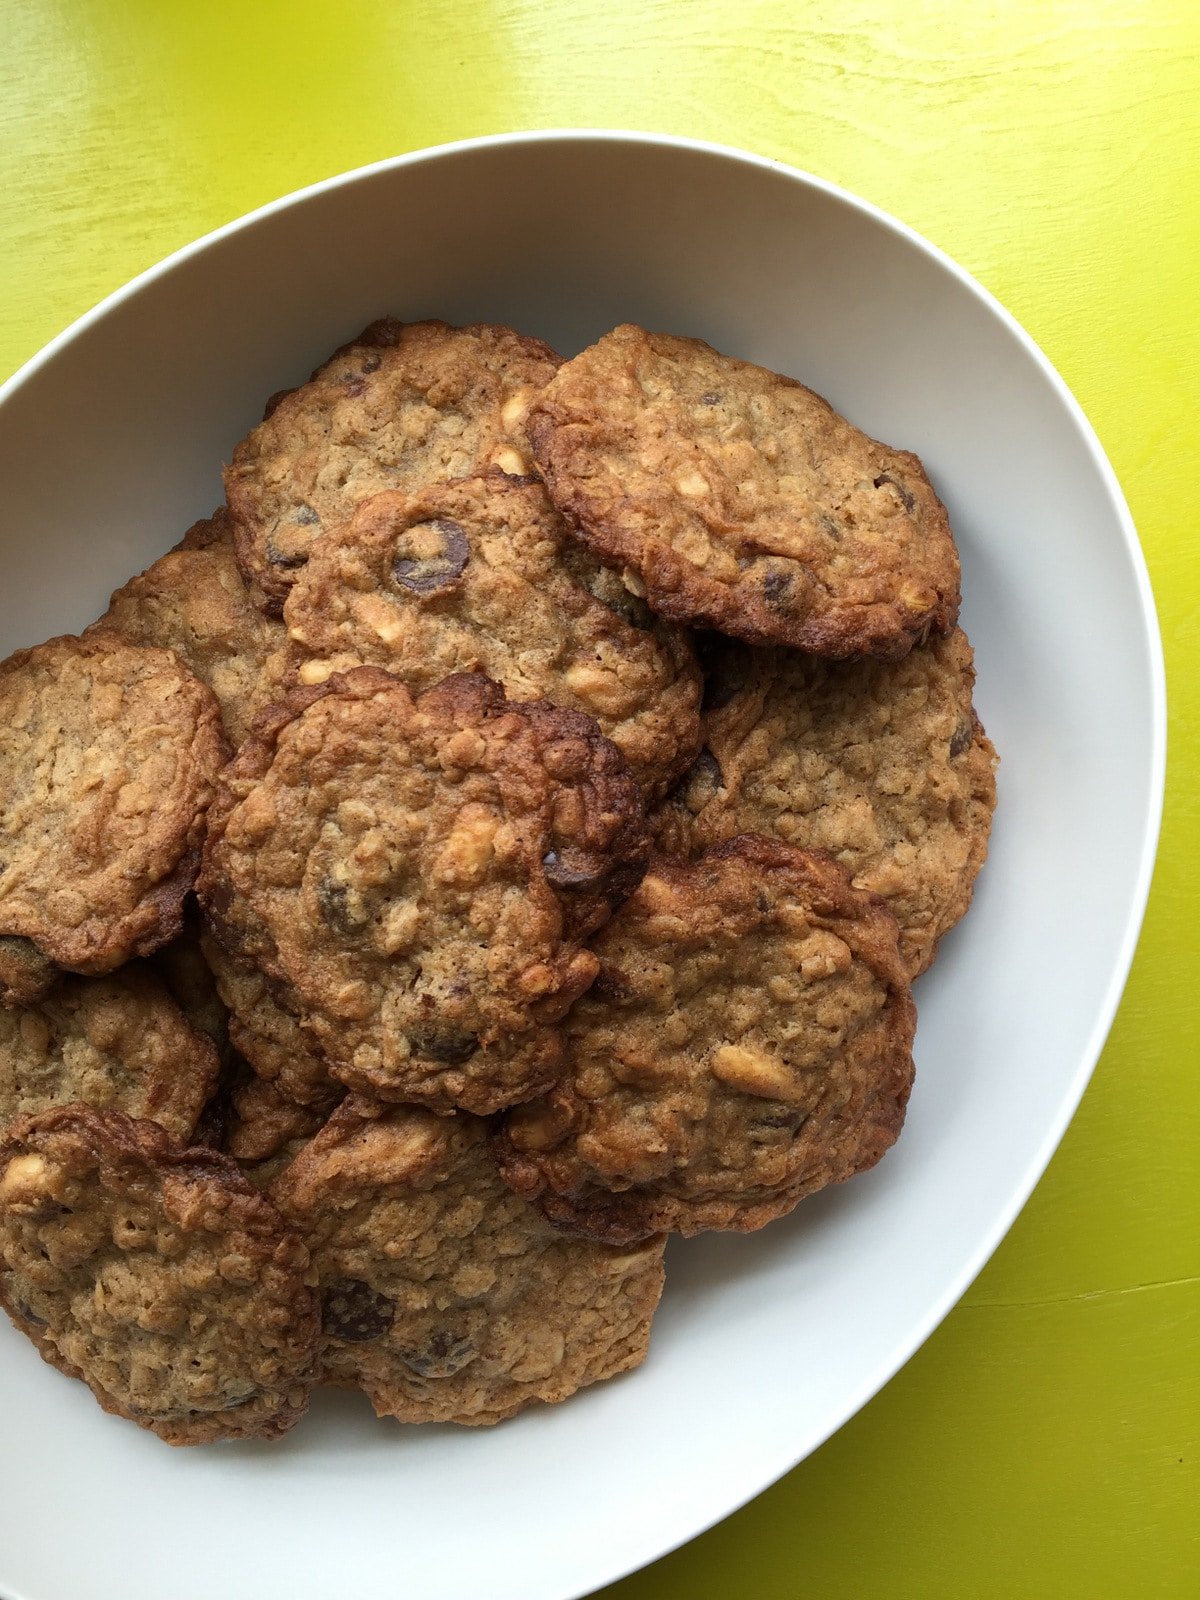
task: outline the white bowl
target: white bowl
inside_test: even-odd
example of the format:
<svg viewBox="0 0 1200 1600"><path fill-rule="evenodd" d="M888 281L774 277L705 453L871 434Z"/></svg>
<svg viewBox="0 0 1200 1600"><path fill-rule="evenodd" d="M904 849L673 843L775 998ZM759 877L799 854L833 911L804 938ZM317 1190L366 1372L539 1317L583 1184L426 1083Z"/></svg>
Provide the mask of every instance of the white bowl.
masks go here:
<svg viewBox="0 0 1200 1600"><path fill-rule="evenodd" d="M850 1418L917 1348L981 1269L1044 1169L1087 1083L1122 989L1144 907L1158 827L1165 741L1161 652L1146 573L1124 500L1094 435L1061 381L1015 322L953 262L878 210L804 174L738 152L658 137L560 132L476 141L386 161L287 198L183 250L81 319L0 391L0 482L4 487L1 651L85 625L119 585L221 499L219 468L270 392L298 379L377 314L511 322L571 353L620 320L688 334L804 379L871 433L919 452L950 511L963 558L964 623L978 650L978 708L1003 757L994 841L971 914L919 987L918 1078L903 1139L879 1168L754 1237L712 1236L671 1249L667 1290L648 1363L639 1373L486 1432L377 1423L360 1397L325 1393L285 1442L178 1452L98 1410L84 1389L52 1372L7 1325L0 1332L0 1587L16 1600L236 1600L257 1595L564 1600L613 1579L686 1540L766 1486Z"/></svg>

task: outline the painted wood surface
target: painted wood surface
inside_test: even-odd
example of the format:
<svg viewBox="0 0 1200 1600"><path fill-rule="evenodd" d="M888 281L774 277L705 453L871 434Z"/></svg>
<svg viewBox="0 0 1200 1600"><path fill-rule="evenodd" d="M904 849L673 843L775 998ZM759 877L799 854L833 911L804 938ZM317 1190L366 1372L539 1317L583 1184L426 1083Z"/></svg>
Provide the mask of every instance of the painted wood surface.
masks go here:
<svg viewBox="0 0 1200 1600"><path fill-rule="evenodd" d="M1200 1594L1200 934L1200 517L1200 9L1193 0L954 0L868 4L863 0L356 0L0 0L0 376L7 373L99 297L194 236L299 185L373 159L452 138L533 126L624 126L710 137L778 157L842 183L883 205L942 245L996 293L1042 344L1090 415L1126 489L1152 570L1170 671L1172 753L1163 843L1151 907L1127 994L1094 1082L1058 1156L1001 1251L942 1329L873 1403L813 1458L720 1528L607 1593L625 1600L744 1597L1092 1597ZM780 1384L805 1381L779 1352Z"/></svg>

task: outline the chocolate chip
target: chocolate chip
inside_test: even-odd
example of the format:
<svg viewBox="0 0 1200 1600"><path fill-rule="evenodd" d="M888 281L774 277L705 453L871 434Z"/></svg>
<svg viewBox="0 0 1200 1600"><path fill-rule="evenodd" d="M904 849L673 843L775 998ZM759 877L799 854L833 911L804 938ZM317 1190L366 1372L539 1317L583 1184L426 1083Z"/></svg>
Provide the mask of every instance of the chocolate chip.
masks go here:
<svg viewBox="0 0 1200 1600"><path fill-rule="evenodd" d="M807 1119L807 1113L795 1108L780 1104L764 1111L755 1118L756 1124L762 1128L774 1130L783 1129L793 1132L797 1131Z"/></svg>
<svg viewBox="0 0 1200 1600"><path fill-rule="evenodd" d="M397 1352L401 1360L417 1375L428 1378L446 1378L455 1375L476 1358L478 1351L469 1338L446 1329L439 1329L432 1332L420 1347Z"/></svg>
<svg viewBox="0 0 1200 1600"><path fill-rule="evenodd" d="M397 583L417 594L427 594L452 585L461 575L469 560L470 550L466 532L459 523L449 519L437 519L410 527L397 541L397 554L393 564L393 575ZM436 554L429 556L409 556L403 553L410 540L428 531L433 531L439 547Z"/></svg>
<svg viewBox="0 0 1200 1600"><path fill-rule="evenodd" d="M949 745L949 757L955 758L965 753L972 743L973 735L973 723L970 717L961 717L957 724Z"/></svg>
<svg viewBox="0 0 1200 1600"><path fill-rule="evenodd" d="M272 538L268 537L265 548L268 561L272 566L287 569L294 569L304 566L308 558L307 552L302 553L281 551Z"/></svg>
<svg viewBox="0 0 1200 1600"><path fill-rule="evenodd" d="M302 525L317 525L320 521L319 514L310 505L304 504L299 507L292 519L294 523Z"/></svg>
<svg viewBox="0 0 1200 1600"><path fill-rule="evenodd" d="M915 502L910 492L890 474L882 473L873 480L874 487L879 488L886 484L894 488L899 496L906 510L910 515L913 511Z"/></svg>
<svg viewBox="0 0 1200 1600"><path fill-rule="evenodd" d="M380 357L376 355L369 355L362 362L361 370L364 375L372 373L380 369L382 362Z"/></svg>
<svg viewBox="0 0 1200 1600"><path fill-rule="evenodd" d="M594 885L606 878L612 870L612 863L606 858L592 855L584 851L568 849L560 852L551 848L541 859L547 880L556 887L568 889Z"/></svg>
<svg viewBox="0 0 1200 1600"><path fill-rule="evenodd" d="M793 575L788 572L775 569L768 571L763 581L763 591L765 599L772 604L781 604L787 597L793 585Z"/></svg>
<svg viewBox="0 0 1200 1600"><path fill-rule="evenodd" d="M721 394L713 391L709 391L700 396L700 404L709 407L714 406L719 404L723 398Z"/></svg>
<svg viewBox="0 0 1200 1600"><path fill-rule="evenodd" d="M823 530L834 542L840 542L843 537L842 531L829 514L822 513L819 518Z"/></svg>
<svg viewBox="0 0 1200 1600"><path fill-rule="evenodd" d="M479 1043L477 1036L469 1034L427 1034L419 1035L409 1034L412 1047L420 1053L449 1064L458 1064L464 1062L477 1050Z"/></svg>
<svg viewBox="0 0 1200 1600"><path fill-rule="evenodd" d="M698 814L723 785L723 775L718 761L711 751L705 747L698 755L673 792L671 798L676 803L682 805L694 815Z"/></svg>
<svg viewBox="0 0 1200 1600"><path fill-rule="evenodd" d="M383 1336L392 1328L396 1309L392 1301L361 1280L347 1279L332 1283L323 1290L321 1296L321 1315L323 1331L330 1337L354 1343L367 1342Z"/></svg>
<svg viewBox="0 0 1200 1600"><path fill-rule="evenodd" d="M326 877L317 884L316 897L325 921L334 932L345 937L353 937L359 934L369 921L369 916L362 904L361 896L348 885Z"/></svg>
<svg viewBox="0 0 1200 1600"><path fill-rule="evenodd" d="M343 381L343 392L346 397L355 397L363 393L366 387L364 379L360 376L355 375Z"/></svg>

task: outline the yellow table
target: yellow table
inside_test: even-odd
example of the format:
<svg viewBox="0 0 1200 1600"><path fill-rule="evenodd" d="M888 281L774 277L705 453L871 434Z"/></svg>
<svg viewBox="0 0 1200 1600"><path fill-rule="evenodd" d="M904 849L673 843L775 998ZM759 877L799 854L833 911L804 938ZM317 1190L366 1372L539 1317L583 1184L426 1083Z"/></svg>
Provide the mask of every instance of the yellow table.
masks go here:
<svg viewBox="0 0 1200 1600"><path fill-rule="evenodd" d="M743 1597L1060 1597L1193 1596L1200 1593L1200 1089L1200 945L1192 854L1200 844L1200 531L1195 510L1200 474L1200 7L1195 0L815 0L241 0L0 0L0 222L5 290L0 311L0 376L97 299L175 247L262 202L338 170L430 143L513 128L610 125L692 134L771 154L848 186L912 223L974 272L1033 333L1077 394L1114 462L1142 535L1158 599L1170 673L1172 757L1158 878L1128 992L1095 1079L1060 1153L1005 1245L946 1324L882 1394L817 1455L719 1529L607 1593L625 1600Z"/></svg>

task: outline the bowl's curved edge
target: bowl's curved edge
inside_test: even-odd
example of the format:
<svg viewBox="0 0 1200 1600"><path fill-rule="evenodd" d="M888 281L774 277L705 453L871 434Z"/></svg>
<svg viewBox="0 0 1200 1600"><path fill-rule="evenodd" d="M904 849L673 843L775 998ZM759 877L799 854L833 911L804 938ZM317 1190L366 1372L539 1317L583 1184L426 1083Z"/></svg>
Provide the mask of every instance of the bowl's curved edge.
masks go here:
<svg viewBox="0 0 1200 1600"><path fill-rule="evenodd" d="M818 191L899 236L959 282L993 314L1033 360L1067 412L1103 482L1118 518L1139 603L1150 698L1151 763L1140 860L1121 945L1109 976L1105 998L1055 1118L1005 1208L964 1267L929 1311L800 1453L787 1452L750 1475L719 1514L669 1531L664 1541L632 1566L625 1560L564 1600L577 1600L663 1557L734 1513L813 1452L871 1400L926 1341L962 1297L1003 1240L1049 1164L1081 1100L1110 1031L1129 974L1145 914L1161 828L1166 768L1166 683L1162 642L1149 574L1133 519L1114 471L1082 407L1039 345L994 295L936 245L891 214L834 183L778 160L718 143L665 134L602 128L554 128L492 135L426 147L349 170L294 191L249 212L184 245L109 294L64 329L0 385L0 406L74 339L149 284L211 246L273 214L332 190L392 169L495 147L560 141L634 143L705 155L778 173Z"/></svg>

